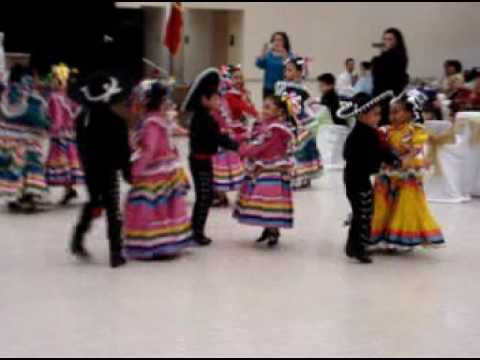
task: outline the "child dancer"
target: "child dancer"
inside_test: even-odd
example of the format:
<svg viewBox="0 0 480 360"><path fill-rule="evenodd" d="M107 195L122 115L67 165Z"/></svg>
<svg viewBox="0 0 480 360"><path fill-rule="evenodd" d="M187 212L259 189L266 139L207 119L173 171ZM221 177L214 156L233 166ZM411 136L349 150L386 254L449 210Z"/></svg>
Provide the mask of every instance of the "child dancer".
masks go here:
<svg viewBox="0 0 480 360"><path fill-rule="evenodd" d="M47 114L47 103L39 94L35 87L35 80L30 70L22 66L16 66L11 71L8 89L3 92L0 110L0 115L7 130L7 137L14 141L14 146L10 148L10 161L5 162L6 167L2 181L4 185L10 186L11 194L15 194L17 200L9 204L10 210L32 212L40 209L41 201L46 194L48 190L45 178L44 153L43 149L48 138L47 131L50 124Z"/></svg>
<svg viewBox="0 0 480 360"><path fill-rule="evenodd" d="M308 101L311 96L304 84L304 79L307 73L307 59L298 57L287 60L285 71L285 81L277 83L276 90L276 95L280 95L286 92L290 94L293 93L301 98L301 111L298 117L299 122L302 127L307 128L316 120L316 116L314 108L309 106ZM321 175L323 168L321 157L317 144L315 134L304 139L303 144L299 144L298 151L295 155L295 173L293 185L295 189L306 189L311 187L312 181Z"/></svg>
<svg viewBox="0 0 480 360"><path fill-rule="evenodd" d="M245 140L248 136L248 126L245 115L256 116L256 110L249 100L248 94L245 88L240 66L233 66L231 65L222 67L222 83L221 87L223 94L221 111L215 112L215 118L219 124L222 132L230 136L239 143ZM227 193L239 189L244 177L245 170L244 165L237 152L224 150L223 149L213 158L214 178L214 184L216 192L215 206L227 207L229 204Z"/></svg>
<svg viewBox="0 0 480 360"><path fill-rule="evenodd" d="M190 218L187 214L186 196L187 192L183 169L180 163L178 152L173 142L172 135L176 125L167 115L168 110L168 89L158 81L146 81L139 85L139 90L135 92L139 97L138 101L142 104L146 112L137 129L135 136L135 148L137 155L132 167L132 188L129 193L125 214L124 232L125 236L125 253L128 258L143 260L154 260L179 255L183 249L190 245L192 235Z"/></svg>
<svg viewBox="0 0 480 360"><path fill-rule="evenodd" d="M229 202L227 194L229 192L238 190L244 176L244 165L237 152L235 151L220 148L218 153L212 157L212 161L214 177L213 183L214 183L215 196L213 206L218 207L229 207ZM234 134L231 127L231 121L228 106L222 97L219 109L211 113L218 125L220 130L223 135L233 137Z"/></svg>
<svg viewBox="0 0 480 360"><path fill-rule="evenodd" d="M288 103L291 98L287 96L283 98L270 96L265 99L262 117L262 124L256 127L256 136L251 143L243 144L240 149L240 154L248 160L248 169L246 178L240 191L239 198L234 215L241 224L264 227L264 231L258 242L267 242L269 247L275 247L280 242L280 229L291 229L294 225L294 210L290 175L292 168L291 152L296 140L296 136L292 128L291 114L288 113L291 107Z"/></svg>
<svg viewBox="0 0 480 360"><path fill-rule="evenodd" d="M375 210L372 239L373 244L385 244L389 250L399 250L412 249L418 246L434 246L443 245L445 241L441 229L430 212L423 187L423 176L426 165L424 150L429 137L423 126L414 123L420 119L422 109L427 99L419 92L415 90L403 94L392 102L390 116L392 124L383 129L388 143L402 160L402 165L400 169L395 169L385 166L377 179L375 189Z"/></svg>
<svg viewBox="0 0 480 360"><path fill-rule="evenodd" d="M258 118L258 113L253 103L249 92L245 86L245 79L240 65L236 66L230 66L228 71L229 77L231 80L231 87L224 96L230 111L233 129L238 131L241 135L245 135L247 126L247 118L250 117L256 119Z"/></svg>
<svg viewBox="0 0 480 360"><path fill-rule="evenodd" d="M122 224L119 207L119 183L118 172L122 172L125 179L130 181L130 158L131 154L126 121L113 112L112 106L119 102L124 93L117 79L103 74L97 74L88 79L86 86L81 89L84 100L84 109L77 121L77 137L80 156L85 173L85 179L90 199L83 209L72 240L71 247L72 254L82 259L88 259L89 255L84 246L84 239L91 226L93 221L101 215L103 209L106 209L108 224L108 235L110 246L110 264L113 269L125 265L126 262L122 255Z"/></svg>
<svg viewBox="0 0 480 360"><path fill-rule="evenodd" d="M190 146L191 150L190 159L191 170L194 181L196 197L192 221L195 241L198 245L207 246L212 242L205 234L205 230L209 213L214 197L213 170L212 159L218 152L220 147L230 150L238 151L238 144L225 134L223 134L213 116L215 112L220 110L221 102L221 97L219 93L220 75L218 69L210 68L199 75L191 87L182 108L186 111L193 113L190 131Z"/></svg>
<svg viewBox="0 0 480 360"><path fill-rule="evenodd" d="M392 97L393 93L388 92L374 99L366 94L359 94L354 97L352 104L339 110L337 115L345 120L357 116L357 123L347 140L345 147L344 156L346 161L345 176L346 192L353 211L353 214L346 251L348 257L356 259L365 264L370 264L372 260L367 253L366 247L371 237L371 224L373 212L373 193L371 176L379 172L382 163L397 164L398 160L391 150L383 143L377 129L381 119L381 101Z"/></svg>
<svg viewBox="0 0 480 360"><path fill-rule="evenodd" d="M46 165L46 174L48 186L61 186L65 188L65 194L61 204L65 206L78 197L75 187L83 182L83 173L81 169L76 143L75 124L76 118L79 113L79 106L72 101L67 95L68 89L68 84L71 71L66 65L62 64L53 67L52 71L53 77L53 92L50 97L49 102L49 112L52 122L52 126L50 130L51 142L49 156Z"/></svg>

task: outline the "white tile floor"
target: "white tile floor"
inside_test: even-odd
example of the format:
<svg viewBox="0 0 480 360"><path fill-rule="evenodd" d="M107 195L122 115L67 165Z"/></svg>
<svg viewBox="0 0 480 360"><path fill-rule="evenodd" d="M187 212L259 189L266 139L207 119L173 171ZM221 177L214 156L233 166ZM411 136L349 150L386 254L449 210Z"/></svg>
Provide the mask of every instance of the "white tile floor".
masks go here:
<svg viewBox="0 0 480 360"><path fill-rule="evenodd" d="M2 211L0 215L1 250L0 257L0 356L254 356L480 356L480 244L478 236L480 229L480 201L461 206L435 205L434 211L443 225L450 244L447 249L393 258L377 258L374 266L364 267L347 261L342 253L346 232L341 226L348 209L342 191L341 178L338 173L328 175L317 183L315 190L297 195L298 227L285 235L284 244L277 251L267 251L253 245L257 230L237 225L231 218L229 211L215 211L210 222L211 235L217 240L212 248L191 251L178 261L163 263L132 263L124 269L113 271L108 268L104 225L99 224L90 237L89 247L96 257L94 264L88 266L77 263L66 254L66 246L78 209L74 208L31 216L14 216Z"/></svg>

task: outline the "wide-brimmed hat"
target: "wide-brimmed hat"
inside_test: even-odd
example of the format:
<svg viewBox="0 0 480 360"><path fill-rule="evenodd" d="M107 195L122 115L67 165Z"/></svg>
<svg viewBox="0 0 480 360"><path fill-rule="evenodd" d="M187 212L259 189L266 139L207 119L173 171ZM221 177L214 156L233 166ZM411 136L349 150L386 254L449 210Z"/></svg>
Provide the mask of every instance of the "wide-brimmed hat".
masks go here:
<svg viewBox="0 0 480 360"><path fill-rule="evenodd" d="M119 79L105 73L96 73L88 78L85 85L81 87L80 91L85 102L91 104L105 104L109 105L114 104L124 99L126 92Z"/></svg>
<svg viewBox="0 0 480 360"><path fill-rule="evenodd" d="M344 106L337 112L337 116L341 119L350 119L357 116L361 114L368 113L371 109L380 104L384 101L391 99L395 96L393 91L388 91L374 98L369 97L366 93L364 97L361 98L365 101L359 102L355 102L355 97L353 102L350 102Z"/></svg>
<svg viewBox="0 0 480 360"><path fill-rule="evenodd" d="M209 93L213 90L218 92L219 88L221 79L221 75L219 70L215 68L209 68L199 74L191 86L185 99L182 105L182 111L190 112L200 107L201 103L201 99L205 94Z"/></svg>

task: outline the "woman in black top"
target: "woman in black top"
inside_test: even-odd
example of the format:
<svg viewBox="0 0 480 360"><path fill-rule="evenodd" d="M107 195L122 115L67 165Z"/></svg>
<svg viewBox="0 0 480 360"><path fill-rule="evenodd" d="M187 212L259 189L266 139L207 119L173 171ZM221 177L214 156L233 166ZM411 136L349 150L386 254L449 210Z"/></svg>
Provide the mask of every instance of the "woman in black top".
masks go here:
<svg viewBox="0 0 480 360"><path fill-rule="evenodd" d="M403 34L398 29L392 28L384 31L383 46L383 52L372 60L372 73L374 85L374 96L377 96L387 91L392 91L397 96L406 88L409 82L408 68L409 64L409 60L408 53ZM389 109L387 104L382 107L382 124L388 124Z"/></svg>

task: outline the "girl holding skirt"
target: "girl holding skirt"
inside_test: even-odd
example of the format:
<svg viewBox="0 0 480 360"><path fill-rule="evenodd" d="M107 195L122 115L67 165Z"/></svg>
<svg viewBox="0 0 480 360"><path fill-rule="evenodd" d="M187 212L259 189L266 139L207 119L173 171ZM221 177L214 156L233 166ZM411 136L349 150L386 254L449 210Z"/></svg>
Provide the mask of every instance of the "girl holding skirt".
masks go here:
<svg viewBox="0 0 480 360"><path fill-rule="evenodd" d="M305 85L305 79L308 74L308 59L300 57L287 59L285 70L285 81L278 82L276 86L276 95L281 96L283 93L294 94L299 97L301 109L298 118L300 125L306 130L310 128L317 120L319 112L318 106L314 106L314 103L309 91ZM320 177L323 171L323 165L321 156L316 139L317 131L303 131L304 137L300 139L300 143L295 154L294 189L299 190L311 188L312 182Z"/></svg>
<svg viewBox="0 0 480 360"><path fill-rule="evenodd" d="M60 186L65 188L65 194L61 204L66 205L73 200L78 197L75 186L82 184L84 180L79 158L76 142L75 123L77 117L80 111L80 107L71 100L67 95L68 87L68 83L71 71L66 65L62 64L53 67L53 92L50 97L49 102L49 113L52 123L50 131L50 138L51 142L49 155L46 165L46 175L48 186Z"/></svg>
<svg viewBox="0 0 480 360"><path fill-rule="evenodd" d="M444 245L445 241L440 227L430 212L423 186L423 177L427 164L424 152L425 146L428 140L428 135L423 126L414 123L420 116L424 102L422 94L415 90L403 94L392 102L390 111L391 125L383 129L386 140L391 147L402 161L402 166L398 171L385 166L376 180L372 240L373 246L385 246L390 250L410 250L419 246L429 247Z"/></svg>
<svg viewBox="0 0 480 360"><path fill-rule="evenodd" d="M126 207L124 228L126 256L131 259L144 260L153 260L178 256L186 247L190 246L192 238L191 221L187 211L187 204L186 199L188 182L185 178L185 172L180 164L178 151L172 141L172 134L175 124L167 115L168 89L157 81L146 81L140 85L142 90L136 92L140 97L139 101L143 104L146 112L135 134L135 140L136 154L132 169L132 187L129 193Z"/></svg>
<svg viewBox="0 0 480 360"><path fill-rule="evenodd" d="M288 96L284 97L267 97L264 102L263 121L256 129L256 135L251 142L243 144L240 149L240 155L247 159L247 174L240 191L239 197L234 216L240 223L264 228L264 232L258 240L259 243L267 242L269 247L275 247L280 242L280 229L291 229L294 225L294 209L291 179L290 175L293 167L292 150L296 140L295 130L292 130L293 124L289 122L290 116L289 111L292 107L288 105Z"/></svg>

